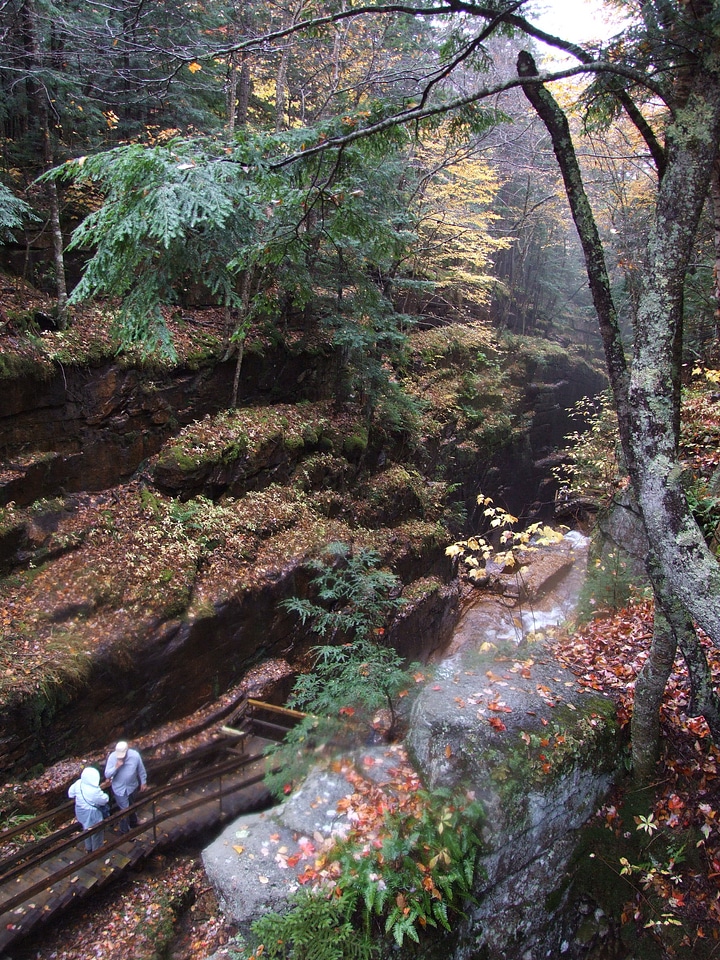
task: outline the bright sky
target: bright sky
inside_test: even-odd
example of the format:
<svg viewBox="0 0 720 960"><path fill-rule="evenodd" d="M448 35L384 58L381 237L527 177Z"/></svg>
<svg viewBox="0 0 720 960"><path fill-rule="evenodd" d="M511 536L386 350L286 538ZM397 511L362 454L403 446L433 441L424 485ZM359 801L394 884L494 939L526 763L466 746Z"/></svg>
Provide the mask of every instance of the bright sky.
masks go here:
<svg viewBox="0 0 720 960"><path fill-rule="evenodd" d="M610 22L607 9L601 0L537 0L533 5L535 9L545 11L540 16L527 16L535 23L548 32L574 42L590 41L608 37L619 29L617 15L615 13L615 26Z"/></svg>

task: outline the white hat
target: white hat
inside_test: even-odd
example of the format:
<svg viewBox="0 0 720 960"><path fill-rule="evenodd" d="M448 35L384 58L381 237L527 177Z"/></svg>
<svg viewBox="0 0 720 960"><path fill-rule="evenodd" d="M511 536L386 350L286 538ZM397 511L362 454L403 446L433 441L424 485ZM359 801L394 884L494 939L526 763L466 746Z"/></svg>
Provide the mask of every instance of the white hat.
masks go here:
<svg viewBox="0 0 720 960"><path fill-rule="evenodd" d="M121 741L116 744L115 752L118 759L122 759L126 756L128 749L128 743L124 741Z"/></svg>
<svg viewBox="0 0 720 960"><path fill-rule="evenodd" d="M95 787L99 786L100 780L100 772L95 768L90 766L83 769L80 780L84 783Z"/></svg>

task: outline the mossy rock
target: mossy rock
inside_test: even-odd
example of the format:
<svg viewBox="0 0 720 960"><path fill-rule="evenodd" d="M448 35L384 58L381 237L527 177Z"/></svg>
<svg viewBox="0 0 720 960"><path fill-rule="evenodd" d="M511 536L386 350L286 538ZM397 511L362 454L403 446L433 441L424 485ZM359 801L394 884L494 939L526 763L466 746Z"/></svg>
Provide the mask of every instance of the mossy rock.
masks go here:
<svg viewBox="0 0 720 960"><path fill-rule="evenodd" d="M343 452L347 459L352 462L359 461L365 453L368 446L369 437L368 428L357 426L349 436L344 439L343 446Z"/></svg>

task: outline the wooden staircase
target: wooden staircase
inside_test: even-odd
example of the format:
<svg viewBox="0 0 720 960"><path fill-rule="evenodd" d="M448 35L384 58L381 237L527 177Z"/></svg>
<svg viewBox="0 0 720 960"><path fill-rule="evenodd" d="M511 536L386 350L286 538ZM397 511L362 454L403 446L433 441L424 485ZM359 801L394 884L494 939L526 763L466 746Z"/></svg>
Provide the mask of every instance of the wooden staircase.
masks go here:
<svg viewBox="0 0 720 960"><path fill-rule="evenodd" d="M278 741L301 714L257 701L244 701L223 726L216 750L204 757L193 754L182 757L183 765L197 765L201 760L201 768L156 788L139 793L139 800L133 807L139 818L138 826L122 835L118 827L123 815L120 811L91 830L82 832L76 823L66 823L45 837L0 862L0 951L61 912L74 901L98 890L156 851L202 833L240 814L261 808L270 801L263 783L266 763L264 749L272 739ZM71 802L1 834L0 843L41 822L46 823L73 816ZM85 852L84 841L88 835L103 832L104 844L98 851Z"/></svg>

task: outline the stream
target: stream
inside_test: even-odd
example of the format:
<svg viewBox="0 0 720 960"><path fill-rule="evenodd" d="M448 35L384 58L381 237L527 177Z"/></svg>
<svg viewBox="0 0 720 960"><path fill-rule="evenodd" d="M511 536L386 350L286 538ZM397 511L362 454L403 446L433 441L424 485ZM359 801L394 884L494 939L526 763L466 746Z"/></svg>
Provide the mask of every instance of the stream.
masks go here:
<svg viewBox="0 0 720 960"><path fill-rule="evenodd" d="M543 639L549 631L571 619L575 612L580 591L586 575L589 538L576 531L569 531L560 543L541 548L529 557L530 562L516 573L498 573L493 583L494 591L474 587L448 646L436 655L434 663L442 673L455 671L460 654L466 649L488 643L498 646L517 645L524 640Z"/></svg>

